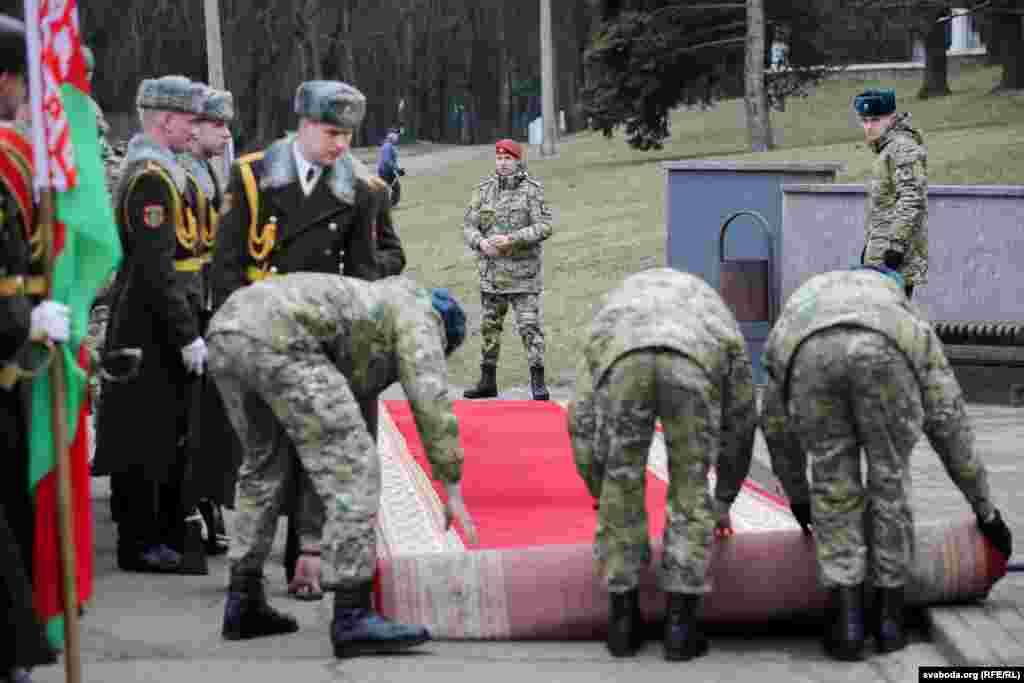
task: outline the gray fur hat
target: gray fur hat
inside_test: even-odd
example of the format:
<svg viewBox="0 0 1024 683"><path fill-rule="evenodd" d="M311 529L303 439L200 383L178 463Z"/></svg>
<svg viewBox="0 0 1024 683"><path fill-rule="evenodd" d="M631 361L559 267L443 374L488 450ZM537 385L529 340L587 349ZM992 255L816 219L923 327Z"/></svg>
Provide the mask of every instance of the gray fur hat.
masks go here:
<svg viewBox="0 0 1024 683"><path fill-rule="evenodd" d="M139 86L136 103L140 109L160 110L194 114L200 114L203 96L201 89L195 87L192 81L185 76L175 75L171 75L153 79L144 79Z"/></svg>
<svg viewBox="0 0 1024 683"><path fill-rule="evenodd" d="M200 116L205 119L220 121L227 123L231 122L235 116L232 93L228 91L216 89L205 85L201 101L201 109Z"/></svg>
<svg viewBox="0 0 1024 683"><path fill-rule="evenodd" d="M295 98L294 109L298 116L319 122L346 128L356 129L364 119L366 108L366 98L359 90L348 84L337 81L306 81L298 87Z"/></svg>

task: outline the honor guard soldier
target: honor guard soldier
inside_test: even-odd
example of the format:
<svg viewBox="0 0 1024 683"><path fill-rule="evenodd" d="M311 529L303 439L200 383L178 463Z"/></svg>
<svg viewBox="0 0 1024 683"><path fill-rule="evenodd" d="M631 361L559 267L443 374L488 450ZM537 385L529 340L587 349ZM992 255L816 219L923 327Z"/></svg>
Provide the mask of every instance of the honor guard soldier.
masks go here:
<svg viewBox="0 0 1024 683"><path fill-rule="evenodd" d="M366 97L353 86L337 81L309 81L298 86L293 107L300 120L296 136L280 139L262 151L239 158L234 165L226 197L229 205L218 231L213 270L215 307L236 289L275 276L295 272L338 273L371 281L400 273L406 264L403 249L393 226L387 183L370 172L350 151L351 138L365 116ZM295 482L289 497L296 503L284 506L290 520L285 562L288 577L291 581L301 534L310 539L318 537L324 516L312 491L302 492L309 482ZM371 434L376 439L379 407L375 398L360 405Z"/></svg>
<svg viewBox="0 0 1024 683"><path fill-rule="evenodd" d="M179 572L184 569L181 553L185 532L182 492L186 468L185 447L196 382L205 370L206 346L201 335L202 291L202 236L187 215L187 174L174 155L185 150L194 135L199 103L190 80L180 75L143 80L136 97L143 131L130 141L116 195L115 212L125 256L113 286L111 314L104 354L142 353L138 374L124 381L104 383L104 405L99 417L95 471L112 475L112 511L118 527L117 562L124 571Z"/></svg>
<svg viewBox="0 0 1024 683"><path fill-rule="evenodd" d="M914 531L910 501L910 454L923 432L974 511L982 534L1008 559L1013 549L1010 532L992 503L986 470L974 450L974 435L961 390L930 322L905 295L901 275L882 266L821 274L810 279L791 296L765 344L764 357L767 379L761 420L774 471L789 498L793 513L807 534L813 527L820 578L832 595L823 644L828 655L847 662L864 658L865 632L873 632L877 650L884 653L904 648L904 590L914 547ZM874 586L874 612L868 624L864 608L865 581ZM862 449L867 471L865 486L862 474ZM811 483L805 474L810 461Z"/></svg>
<svg viewBox="0 0 1024 683"><path fill-rule="evenodd" d="M33 343L68 341L71 314L67 306L44 298L46 293L44 237L37 228L32 192L33 176L33 149L22 128L13 124L25 100L27 63L24 31L11 16L0 15L0 92L0 432L5 440L0 475L0 599L5 615L0 625L0 680L28 680L27 669L56 661L33 606L32 569L35 512L29 488L29 381L24 373L34 369L26 357Z"/></svg>
<svg viewBox="0 0 1024 683"><path fill-rule="evenodd" d="M397 652L427 641L430 634L422 627L397 624L381 617L371 606L372 583L377 561L375 524L381 492L380 458L360 406L398 380L408 397L435 477L446 485L446 526L458 517L472 544L476 541L475 529L464 507L460 486L463 458L446 377L446 356L460 346L466 323L460 305L443 290L429 292L402 275L374 282L319 273L299 273L266 280L235 292L216 313L209 328L210 367L246 452L238 480L238 503L229 559L231 573L223 627L224 638L235 640L292 632L299 628L295 620L267 605L262 569L274 539L284 486L296 467L311 484L327 518L314 544L303 546L299 573L316 575L335 597L331 636L336 657ZM277 446L279 432L282 428L296 449L297 459Z"/></svg>
<svg viewBox="0 0 1024 683"><path fill-rule="evenodd" d="M203 303L202 330L204 334L212 311L212 259L224 196L221 180L211 161L226 152L231 141L230 124L235 116L233 98L230 92L195 83L201 103L196 133L187 151L177 156L188 176L189 198L187 205L187 219L193 223L202 243L203 275ZM201 424L190 430L190 446L191 468L189 503L195 502L205 522L207 533L205 548L208 554L217 555L227 552L228 542L220 505L233 505L235 473L239 464L239 450L215 386L210 381L203 381L198 418Z"/></svg>
<svg viewBox="0 0 1024 683"><path fill-rule="evenodd" d="M463 392L466 399L497 397L498 392L496 375L504 321L510 305L514 309L516 325L528 357L531 392L533 400L547 400L549 396L545 381L544 363L545 339L542 327L540 298L543 290L542 245L552 234L552 216L544 199L543 186L526 172L521 145L511 140L498 140L495 147L496 171L476 188L464 216L463 231L466 244L477 256L483 314L481 325L482 347L481 378L478 385Z"/></svg>
<svg viewBox="0 0 1024 683"><path fill-rule="evenodd" d="M664 548L658 583L668 597L663 649L667 660L688 660L706 653L709 644L696 625L701 596L712 589L708 570L713 536L731 534L729 511L750 468L757 416L750 360L737 322L719 295L698 277L662 267L632 275L608 295L590 325L578 371L576 393L569 407L569 429L576 467L599 506L594 553L598 571L610 595L610 618L607 645L614 657L635 655L641 641L638 585L640 573L651 557L645 503L645 480L648 455L657 419L662 423L667 451L669 476ZM710 467L716 466L718 478L713 499L709 494L707 477Z"/></svg>
<svg viewBox="0 0 1024 683"><path fill-rule="evenodd" d="M894 90L868 90L855 97L854 105L862 124L868 145L876 155L870 179L866 226L866 242L862 258L863 265L884 266L899 271L904 278L906 295L911 298L914 287L925 283L928 269L927 198L927 154L921 132L912 127L910 113L896 114L896 99Z"/></svg>

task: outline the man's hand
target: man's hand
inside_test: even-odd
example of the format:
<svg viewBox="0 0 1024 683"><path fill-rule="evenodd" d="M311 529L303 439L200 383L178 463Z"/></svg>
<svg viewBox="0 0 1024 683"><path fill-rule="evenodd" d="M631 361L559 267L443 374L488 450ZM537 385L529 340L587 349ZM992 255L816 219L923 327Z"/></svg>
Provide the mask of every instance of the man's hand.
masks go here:
<svg viewBox="0 0 1024 683"><path fill-rule="evenodd" d="M809 502L803 502L799 503L791 503L790 507L794 516L801 527L803 534L810 535L812 531L813 525L811 513L811 507Z"/></svg>
<svg viewBox="0 0 1024 683"><path fill-rule="evenodd" d="M323 595L320 583L321 565L321 558L319 554L311 554L301 553L297 561L294 576L288 586L289 593L304 599L314 599Z"/></svg>
<svg viewBox="0 0 1024 683"><path fill-rule="evenodd" d="M885 266L893 270L898 270L902 265L904 260L904 256L902 253L891 250L886 250L883 255L883 261Z"/></svg>
<svg viewBox="0 0 1024 683"><path fill-rule="evenodd" d="M998 510L994 510L993 516L987 521L982 521L979 517L978 522L979 529L982 533L995 548L1008 559L1012 556L1012 535L1009 529Z"/></svg>
<svg viewBox="0 0 1024 683"><path fill-rule="evenodd" d="M480 250L486 255L493 258L499 256L500 252L493 242L494 238L488 238L480 241Z"/></svg>
<svg viewBox="0 0 1024 683"><path fill-rule="evenodd" d="M714 536L718 538L727 538L735 534L731 521L731 517L729 511L731 506L727 503L715 499L713 503L716 519L716 525L714 531Z"/></svg>
<svg viewBox="0 0 1024 683"><path fill-rule="evenodd" d="M455 483L446 483L445 488L447 496L447 501L445 505L445 530L450 529L453 521L457 518L471 546L479 542L475 525L466 508L462 496L460 483Z"/></svg>
<svg viewBox="0 0 1024 683"><path fill-rule="evenodd" d="M502 235L497 235L491 238L492 243L494 244L499 252L504 252L513 246L513 239L507 235L501 234Z"/></svg>

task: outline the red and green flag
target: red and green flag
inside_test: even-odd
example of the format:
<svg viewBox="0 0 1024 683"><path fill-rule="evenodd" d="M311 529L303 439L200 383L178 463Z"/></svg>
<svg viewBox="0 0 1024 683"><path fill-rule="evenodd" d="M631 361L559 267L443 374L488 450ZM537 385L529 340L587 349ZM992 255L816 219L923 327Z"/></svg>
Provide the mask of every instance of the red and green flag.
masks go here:
<svg viewBox="0 0 1024 683"><path fill-rule="evenodd" d="M71 310L71 335L68 343L57 347L63 358L67 430L64 442L69 443L77 593L79 606L92 598L93 548L86 420L88 355L83 345L91 306L98 291L120 261L121 249L101 160L96 115L92 102L79 29L77 0L25 0L25 13L29 47L36 190L55 192L51 299L68 304ZM51 642L59 649L63 644L64 583L62 577L56 472L57 458L52 430L52 388L48 373L41 373L33 382L32 393L29 484L35 502L34 595L36 609L46 626Z"/></svg>

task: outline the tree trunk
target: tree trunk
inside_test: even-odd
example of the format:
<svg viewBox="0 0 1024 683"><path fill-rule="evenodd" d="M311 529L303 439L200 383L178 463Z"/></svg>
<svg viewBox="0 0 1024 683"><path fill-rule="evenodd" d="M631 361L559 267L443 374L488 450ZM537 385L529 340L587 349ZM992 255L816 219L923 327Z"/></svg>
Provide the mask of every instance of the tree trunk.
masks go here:
<svg viewBox="0 0 1024 683"><path fill-rule="evenodd" d="M765 32L763 0L747 0L747 32L745 78L746 86L745 100L747 119L747 125L751 151L760 152L769 150L774 147L764 76Z"/></svg>
<svg viewBox="0 0 1024 683"><path fill-rule="evenodd" d="M948 62L946 42L947 23L935 23L939 15L929 17L930 26L925 38L925 60L922 86L918 94L919 99L947 96L951 94L948 82Z"/></svg>
<svg viewBox="0 0 1024 683"><path fill-rule="evenodd" d="M1003 67L1003 73L1001 81L997 87L997 91L1024 89L1024 15L1018 12L997 12L993 18L996 23L996 30L1001 39L1001 63Z"/></svg>
<svg viewBox="0 0 1024 683"><path fill-rule="evenodd" d="M503 137L511 134L511 77L509 68L509 51L506 45L505 16L505 2L498 2L496 12L496 40L498 52L497 75L499 87L498 117L496 137Z"/></svg>

